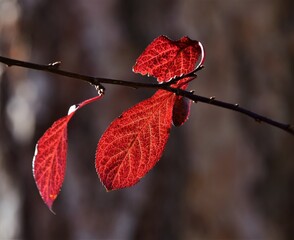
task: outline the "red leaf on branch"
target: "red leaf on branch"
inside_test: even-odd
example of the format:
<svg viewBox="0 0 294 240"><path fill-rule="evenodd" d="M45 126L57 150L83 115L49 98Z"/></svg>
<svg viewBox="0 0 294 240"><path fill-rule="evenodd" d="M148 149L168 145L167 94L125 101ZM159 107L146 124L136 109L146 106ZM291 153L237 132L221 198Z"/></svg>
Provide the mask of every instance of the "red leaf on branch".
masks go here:
<svg viewBox="0 0 294 240"><path fill-rule="evenodd" d="M167 142L171 126L172 118L172 111L175 99L175 95L169 92L158 90L154 95L146 100L139 103L122 114L122 115L112 122L101 138L98 144L96 154L96 170L102 182L107 190L113 190L128 187L135 184L150 170L151 170L160 158Z"/></svg>
<svg viewBox="0 0 294 240"><path fill-rule="evenodd" d="M184 37L177 41L173 41L165 36L161 36L157 38L150 44L147 47L139 57L134 65L133 70L136 73L140 73L144 75L148 74L157 78L158 82L166 82L177 76L181 76L190 72L196 68L196 62L200 60L198 65L202 65L204 61L204 51L201 43L197 41L191 39L187 37Z"/></svg>
<svg viewBox="0 0 294 240"><path fill-rule="evenodd" d="M35 156L33 162L33 172L36 183L42 198L52 212L52 205L58 194L61 188L64 179L65 173L66 164L67 146L67 125L69 121L73 114L74 113L62 118L57 121L49 128L38 142L35 149Z"/></svg>
<svg viewBox="0 0 294 240"><path fill-rule="evenodd" d="M87 100L86 100L79 104L71 106L67 116L61 118L55 122L53 124L44 134L39 140L35 148L35 154L33 160L33 175L40 194L42 198L48 207L52 211L52 205L59 193L63 183L65 174L66 167L67 145L67 127L68 123L78 108L79 109L87 104L99 99L103 95L99 95L95 97Z"/></svg>
<svg viewBox="0 0 294 240"><path fill-rule="evenodd" d="M191 101L188 99L184 97L180 96L176 96L175 105L174 103L172 120L174 126L178 127L184 124L188 119L190 112ZM175 84L171 85L172 86L174 87L174 85L183 90L185 90L187 87L189 82L195 78L183 78Z"/></svg>
<svg viewBox="0 0 294 240"><path fill-rule="evenodd" d="M175 102L173 109L173 114L172 119L174 126L180 126L184 124L188 118L190 112L190 108L191 102L190 100L184 97L180 96L178 96Z"/></svg>

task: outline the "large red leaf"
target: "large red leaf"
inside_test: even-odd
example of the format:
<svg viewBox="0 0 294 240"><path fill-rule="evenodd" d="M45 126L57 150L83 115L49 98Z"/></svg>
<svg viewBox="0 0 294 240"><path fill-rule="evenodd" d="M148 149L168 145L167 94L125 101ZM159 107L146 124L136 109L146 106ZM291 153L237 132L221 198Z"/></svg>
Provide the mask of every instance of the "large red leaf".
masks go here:
<svg viewBox="0 0 294 240"><path fill-rule="evenodd" d="M33 160L33 175L40 194L42 198L50 210L52 211L52 205L59 193L63 183L64 179L66 166L67 146L67 127L68 123L78 108L79 109L87 104L99 99L101 95L96 96L96 97L86 100L78 105L74 105L70 108L67 116L61 118L55 122L53 124L44 134L39 140L35 148L35 154Z"/></svg>
<svg viewBox="0 0 294 240"><path fill-rule="evenodd" d="M175 77L188 73L195 69L197 61L199 61L198 65L202 65L204 60L204 51L201 43L197 41L191 39L187 37L184 37L177 41L173 41L165 36L161 36L157 38L150 44L147 47L139 57L134 65L133 70L136 73L140 73L144 75L148 74L157 78L158 82L165 82L170 80Z"/></svg>
<svg viewBox="0 0 294 240"><path fill-rule="evenodd" d="M102 182L107 190L111 190L123 188L131 186L137 183L157 162L160 158L167 142L171 126L172 118L172 111L175 99L175 95L171 93L162 90L158 90L151 98L141 102L123 113L122 115L112 122L101 138L98 144L96 154L96 170Z"/></svg>

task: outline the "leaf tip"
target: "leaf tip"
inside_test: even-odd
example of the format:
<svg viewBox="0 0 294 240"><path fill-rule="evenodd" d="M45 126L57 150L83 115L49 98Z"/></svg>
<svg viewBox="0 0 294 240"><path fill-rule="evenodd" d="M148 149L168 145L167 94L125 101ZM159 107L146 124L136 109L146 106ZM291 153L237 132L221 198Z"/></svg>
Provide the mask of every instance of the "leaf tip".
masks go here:
<svg viewBox="0 0 294 240"><path fill-rule="evenodd" d="M46 200L45 198L43 199L49 210L55 215L57 214L53 211L53 204L56 198L57 198L57 194L49 194L48 198Z"/></svg>
<svg viewBox="0 0 294 240"><path fill-rule="evenodd" d="M57 214L53 211L52 206L52 204L50 207L48 206L49 209L52 214L56 215Z"/></svg>

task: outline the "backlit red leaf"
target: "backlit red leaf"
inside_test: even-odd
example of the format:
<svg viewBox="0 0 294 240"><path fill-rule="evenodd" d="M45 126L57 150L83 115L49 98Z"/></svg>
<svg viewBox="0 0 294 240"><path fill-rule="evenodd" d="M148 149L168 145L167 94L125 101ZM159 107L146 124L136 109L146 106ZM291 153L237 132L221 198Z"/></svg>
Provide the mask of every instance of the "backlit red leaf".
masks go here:
<svg viewBox="0 0 294 240"><path fill-rule="evenodd" d="M50 210L52 210L52 205L58 194L61 188L64 179L65 173L66 164L67 146L67 125L69 121L73 114L73 113L69 115L60 119L53 124L45 133L41 139L37 143L35 151L35 155L33 163L33 172L35 180L41 196L45 203L46 203Z"/></svg>
<svg viewBox="0 0 294 240"><path fill-rule="evenodd" d="M67 127L68 123L76 111L78 109L100 98L102 96L100 95L93 98L87 100L77 105L74 105L70 108L67 116L61 118L55 122L53 124L44 134L39 140L37 144L36 143L35 154L33 160L33 175L40 194L42 198L52 212L52 205L54 201L58 195L62 186L64 179L66 167L67 145Z"/></svg>
<svg viewBox="0 0 294 240"><path fill-rule="evenodd" d="M132 70L136 73L140 73L144 75L148 74L157 78L158 82L164 82L168 81L177 76L191 72L196 66L197 61L199 61L198 65L202 65L204 60L204 51L201 43L197 41L191 39L187 37L184 37L177 41L173 41L165 36L161 36L157 38L150 44L147 47L137 60Z"/></svg>
<svg viewBox="0 0 294 240"><path fill-rule="evenodd" d="M112 122L101 138L98 144L96 154L96 170L102 182L107 190L111 190L123 188L131 186L138 182L157 162L160 158L167 142L171 126L172 118L172 111L176 95L159 89L151 98L141 102L123 113L122 115Z"/></svg>

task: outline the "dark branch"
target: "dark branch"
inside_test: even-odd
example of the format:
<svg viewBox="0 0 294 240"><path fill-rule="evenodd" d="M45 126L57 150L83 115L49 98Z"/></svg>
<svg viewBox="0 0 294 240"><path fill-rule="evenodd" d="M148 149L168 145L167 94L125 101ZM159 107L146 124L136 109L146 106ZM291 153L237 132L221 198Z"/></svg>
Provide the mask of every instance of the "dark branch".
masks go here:
<svg viewBox="0 0 294 240"><path fill-rule="evenodd" d="M171 84L181 79L188 77L196 77L196 72L202 69L203 67L202 65L197 68L191 72L182 76L175 78L168 82L160 84L154 84L134 82L121 80L117 80L105 78L87 76L71 72L65 71L59 69L60 62L52 63L48 65L43 65L26 62L0 56L0 61L8 66L17 66L32 69L49 72L71 78L82 80L96 86L102 87L101 84L111 84L118 85L135 88L145 88L162 89L183 96L192 100L195 102L200 102L224 108L232 110L246 115L250 117L259 122L263 122L273 126L281 129L293 135L294 135L294 129L290 124L286 124L278 122L243 108L242 108L237 104L233 104L217 100L215 100L213 96L209 98L197 95L192 92L187 91L176 88L171 87Z"/></svg>

